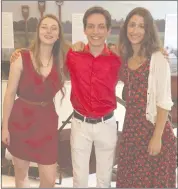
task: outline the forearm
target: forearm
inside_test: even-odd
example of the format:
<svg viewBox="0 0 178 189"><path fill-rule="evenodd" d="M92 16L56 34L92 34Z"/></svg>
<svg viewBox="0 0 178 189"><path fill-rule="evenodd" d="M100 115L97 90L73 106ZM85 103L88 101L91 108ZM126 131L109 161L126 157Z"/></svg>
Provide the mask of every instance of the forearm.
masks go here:
<svg viewBox="0 0 178 189"><path fill-rule="evenodd" d="M162 137L162 136L165 126L168 116L168 110L163 109L157 106L157 116L155 128L153 135L158 137Z"/></svg>
<svg viewBox="0 0 178 189"><path fill-rule="evenodd" d="M119 97L117 95L116 97L116 101L125 107L126 105L125 101Z"/></svg>
<svg viewBox="0 0 178 189"><path fill-rule="evenodd" d="M3 106L3 117L2 124L3 122L2 126L7 128L8 126L8 121L11 113L15 98L15 95L13 94L6 94L4 99Z"/></svg>

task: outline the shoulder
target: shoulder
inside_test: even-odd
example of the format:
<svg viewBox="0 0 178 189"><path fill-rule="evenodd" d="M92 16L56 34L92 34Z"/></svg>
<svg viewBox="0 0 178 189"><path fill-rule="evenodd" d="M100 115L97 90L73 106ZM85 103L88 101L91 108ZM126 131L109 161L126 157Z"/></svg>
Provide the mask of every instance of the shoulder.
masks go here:
<svg viewBox="0 0 178 189"><path fill-rule="evenodd" d="M70 57L81 53L82 52L77 52L72 50L72 48L70 48L67 53L67 58L71 58Z"/></svg>
<svg viewBox="0 0 178 189"><path fill-rule="evenodd" d="M120 56L112 51L111 50L108 56L112 57L112 59L113 57L115 61L116 59L116 62L120 65L122 63L121 58Z"/></svg>
<svg viewBox="0 0 178 189"><path fill-rule="evenodd" d="M11 62L11 66L10 64L11 69L15 70L19 70L17 69L22 70L23 68L23 63L21 62L23 62L21 53L19 53L19 55L15 60Z"/></svg>
<svg viewBox="0 0 178 189"><path fill-rule="evenodd" d="M20 52L20 53L22 57L22 59L25 58L29 58L30 56L30 50L28 49L22 49Z"/></svg>
<svg viewBox="0 0 178 189"><path fill-rule="evenodd" d="M165 67L169 66L169 62L168 61L164 56L161 51L156 51L158 52L154 52L151 57L151 63L157 67Z"/></svg>

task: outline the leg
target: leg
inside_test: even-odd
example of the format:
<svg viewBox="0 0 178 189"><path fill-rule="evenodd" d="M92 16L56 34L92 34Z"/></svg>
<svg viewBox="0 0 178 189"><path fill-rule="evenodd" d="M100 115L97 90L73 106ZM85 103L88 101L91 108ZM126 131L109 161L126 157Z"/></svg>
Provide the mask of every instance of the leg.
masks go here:
<svg viewBox="0 0 178 189"><path fill-rule="evenodd" d="M57 164L55 163L56 164L48 165L44 165L38 164L39 171L40 181L40 188L51 188L55 186L56 176L57 168Z"/></svg>
<svg viewBox="0 0 178 189"><path fill-rule="evenodd" d="M73 186L74 188L79 187L83 188L84 187L88 187L89 164L89 163L92 146L93 141L91 135L90 136L92 129L92 125L84 122L82 122L74 118L73 118L72 122L71 137L70 144L71 142L72 167L73 165Z"/></svg>
<svg viewBox="0 0 178 189"><path fill-rule="evenodd" d="M110 187L112 172L113 164L115 156L115 152L117 140L117 127L116 122L114 117L106 121L95 125L95 137L94 141L96 158L96 169L97 183L97 187L104 188L108 188Z"/></svg>
<svg viewBox="0 0 178 189"><path fill-rule="evenodd" d="M13 161L15 174L15 182L16 188L27 188L29 187L28 174L29 166L30 162L28 161L23 160L16 157L13 157Z"/></svg>

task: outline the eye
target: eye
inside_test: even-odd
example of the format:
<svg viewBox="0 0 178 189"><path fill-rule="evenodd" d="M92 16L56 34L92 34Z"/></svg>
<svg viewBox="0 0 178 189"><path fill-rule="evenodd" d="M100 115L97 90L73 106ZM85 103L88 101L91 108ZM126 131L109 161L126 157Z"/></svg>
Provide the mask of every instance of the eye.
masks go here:
<svg viewBox="0 0 178 189"><path fill-rule="evenodd" d="M140 25L140 28L144 29L144 25Z"/></svg>
<svg viewBox="0 0 178 189"><path fill-rule="evenodd" d="M130 22L128 26L131 27L135 27L135 23L131 22L131 24Z"/></svg>
<svg viewBox="0 0 178 189"><path fill-rule="evenodd" d="M41 26L42 29L46 29L48 27L44 26Z"/></svg>
<svg viewBox="0 0 178 189"><path fill-rule="evenodd" d="M105 25L100 25L99 28L101 29L105 29L106 28Z"/></svg>
<svg viewBox="0 0 178 189"><path fill-rule="evenodd" d="M92 25L87 25L88 30L89 29L93 29L95 27Z"/></svg>
<svg viewBox="0 0 178 189"><path fill-rule="evenodd" d="M55 31L58 29L55 27L53 27L52 30Z"/></svg>

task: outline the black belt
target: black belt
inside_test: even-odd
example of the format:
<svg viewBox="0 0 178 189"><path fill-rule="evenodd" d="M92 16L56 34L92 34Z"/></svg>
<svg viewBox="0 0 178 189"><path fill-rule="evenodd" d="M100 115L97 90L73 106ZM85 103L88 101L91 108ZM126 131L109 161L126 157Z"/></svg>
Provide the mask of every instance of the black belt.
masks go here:
<svg viewBox="0 0 178 189"><path fill-rule="evenodd" d="M74 112L73 116L77 119L82 120L80 121L84 121L91 124L96 124L100 122L105 121L111 118L114 114L114 112L111 113L107 115L102 117L103 118L91 118L83 116L75 111Z"/></svg>

